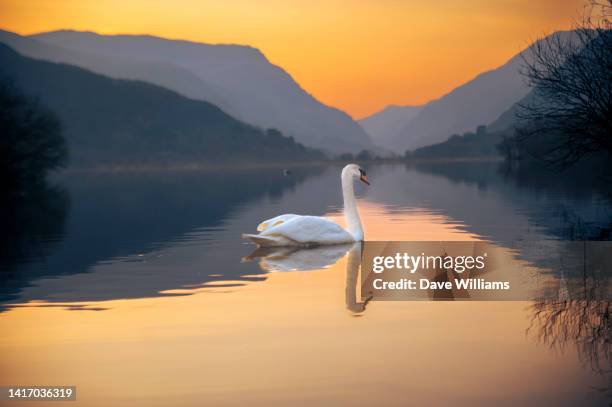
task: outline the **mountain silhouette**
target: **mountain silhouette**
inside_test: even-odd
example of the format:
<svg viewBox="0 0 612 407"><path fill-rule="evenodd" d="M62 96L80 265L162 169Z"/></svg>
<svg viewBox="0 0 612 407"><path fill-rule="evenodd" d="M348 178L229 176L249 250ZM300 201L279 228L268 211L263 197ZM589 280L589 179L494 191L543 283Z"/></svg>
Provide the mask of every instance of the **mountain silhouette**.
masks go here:
<svg viewBox="0 0 612 407"><path fill-rule="evenodd" d="M0 42L7 45L24 56L54 62L59 62L77 66L99 74L119 79L140 80L173 90L189 98L208 101L225 110L227 102L223 100L219 90L212 85L205 82L189 71L171 63L148 61L140 61L129 57L123 58L97 55L92 53L72 50L6 31L0 29Z"/></svg>
<svg viewBox="0 0 612 407"><path fill-rule="evenodd" d="M525 80L520 73L520 69L523 63L523 55L529 57L529 50L535 43L516 55L501 67L482 73L472 80L456 88L439 99L427 103L417 115L408 121L406 125L396 134L390 140L387 146L397 150L403 151L434 144L444 141L453 134L458 134L473 130L480 125L487 125L494 121L514 104L528 94L530 90ZM554 33L550 35L568 36L573 35L571 31Z"/></svg>
<svg viewBox="0 0 612 407"><path fill-rule="evenodd" d="M251 124L265 128L274 127L305 145L335 152L356 151L373 146L364 130L346 114L339 110L322 104L309 94L283 69L270 63L258 49L249 46L229 45L216 45L167 39L143 35L101 35L89 32L65 31L54 31L28 37L44 43L70 50L102 57L98 69L112 69L104 64L104 58L111 58L109 65L115 59L160 64L166 68L170 65L197 77L209 91L202 90L200 95L194 95L166 81L163 85L184 95L208 101L221 107L232 116ZM124 78L128 73L121 67L113 67L117 72L111 76ZM135 75L134 79L149 80L143 71L142 77L134 69L128 75ZM51 58L60 58L52 53Z"/></svg>
<svg viewBox="0 0 612 407"><path fill-rule="evenodd" d="M304 159L321 158L321 153L307 148L275 130L263 131L233 118L217 107L207 102L188 99L172 91L144 82L112 79L74 66L31 59L22 56L4 44L0 44L0 78L14 83L25 93L36 97L57 114L62 124L72 163L85 166L114 164L207 163L224 162L229 159L241 161L290 161Z"/></svg>

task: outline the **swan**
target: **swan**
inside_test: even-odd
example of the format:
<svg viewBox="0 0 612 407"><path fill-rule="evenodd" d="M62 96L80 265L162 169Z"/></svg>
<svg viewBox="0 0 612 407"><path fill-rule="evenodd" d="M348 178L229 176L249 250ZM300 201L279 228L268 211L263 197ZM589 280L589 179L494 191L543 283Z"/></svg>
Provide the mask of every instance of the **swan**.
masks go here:
<svg viewBox="0 0 612 407"><path fill-rule="evenodd" d="M347 164L341 172L341 182L344 205L344 214L347 226L346 230L334 222L323 217L298 215L294 214L285 214L266 220L258 225L257 230L260 234L243 234L242 238L249 240L261 247L284 246L306 246L339 244L364 241L364 234L357 207L354 191L354 180L358 179L369 186L369 182L365 171L355 164Z"/></svg>

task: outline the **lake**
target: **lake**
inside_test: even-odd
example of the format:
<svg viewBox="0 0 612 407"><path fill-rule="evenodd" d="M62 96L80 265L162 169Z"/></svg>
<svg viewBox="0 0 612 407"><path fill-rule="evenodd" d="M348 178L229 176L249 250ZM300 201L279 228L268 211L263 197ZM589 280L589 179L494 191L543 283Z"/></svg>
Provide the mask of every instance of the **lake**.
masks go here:
<svg viewBox="0 0 612 407"><path fill-rule="evenodd" d="M15 213L7 222L0 260L3 282L0 292L0 385L76 385L78 406L305 405L474 405L609 405L612 400L610 354L609 303L602 301L564 301L561 310L533 301L364 301L360 295L355 260L350 247L308 255L253 256L254 247L239 238L242 233L253 233L258 222L281 213L324 215L343 224L339 166L304 166L285 174L282 168L205 171L65 172L14 205ZM556 281L562 277L529 242L545 242L551 251L561 251L567 240L611 240L612 204L608 190L595 179L568 180L567 176L510 171L498 162L422 163L418 164L365 165L372 185L356 187L366 241L488 241L498 248L509 262Z"/></svg>

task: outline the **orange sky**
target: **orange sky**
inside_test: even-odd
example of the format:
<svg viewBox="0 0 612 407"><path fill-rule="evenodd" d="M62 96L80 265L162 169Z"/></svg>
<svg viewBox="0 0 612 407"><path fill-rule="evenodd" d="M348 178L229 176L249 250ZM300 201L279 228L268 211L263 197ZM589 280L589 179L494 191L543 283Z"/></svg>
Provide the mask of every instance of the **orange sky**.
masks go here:
<svg viewBox="0 0 612 407"><path fill-rule="evenodd" d="M567 29L585 4L584 0L440 0L434 1L364 0L112 0L0 0L0 27L23 34L65 28L96 31L102 33L146 33L166 37L214 43L232 43L252 45L262 50L270 61L286 69L303 87L324 103L343 109L355 118L361 118L389 104L419 104L440 96L483 71L501 65L538 35L558 29Z"/></svg>

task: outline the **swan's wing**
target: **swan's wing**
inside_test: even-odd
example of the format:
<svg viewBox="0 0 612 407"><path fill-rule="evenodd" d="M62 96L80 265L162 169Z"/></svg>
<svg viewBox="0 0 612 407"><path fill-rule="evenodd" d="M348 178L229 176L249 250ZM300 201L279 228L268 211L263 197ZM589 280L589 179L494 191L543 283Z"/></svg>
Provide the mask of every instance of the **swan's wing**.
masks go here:
<svg viewBox="0 0 612 407"><path fill-rule="evenodd" d="M266 230L266 229L270 227L279 225L292 219L301 215L289 214L283 214L270 219L264 221L260 223L257 227L257 231L261 232Z"/></svg>
<svg viewBox="0 0 612 407"><path fill-rule="evenodd" d="M269 227L259 234L262 236L275 236L282 237L301 244L330 244L345 243L354 241L354 237L333 221L322 217L310 216L295 216L288 221Z"/></svg>

